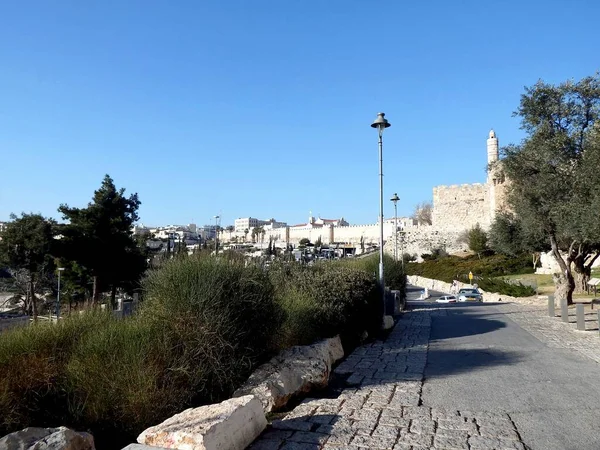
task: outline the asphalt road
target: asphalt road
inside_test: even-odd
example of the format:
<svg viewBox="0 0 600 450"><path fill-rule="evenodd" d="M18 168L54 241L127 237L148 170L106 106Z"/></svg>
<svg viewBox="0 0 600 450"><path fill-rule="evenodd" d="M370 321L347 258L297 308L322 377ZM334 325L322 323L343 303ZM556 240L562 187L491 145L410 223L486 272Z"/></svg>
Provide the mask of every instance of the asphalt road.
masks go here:
<svg viewBox="0 0 600 450"><path fill-rule="evenodd" d="M551 348L517 325L503 309L490 303L438 305L446 309L447 315L433 315L429 348L421 399L422 405L457 410L507 412L512 419L523 441L532 449L556 449L565 450L600 449L600 368L596 362L563 349ZM409 304L426 306L428 302L414 302L421 289L409 289Z"/></svg>

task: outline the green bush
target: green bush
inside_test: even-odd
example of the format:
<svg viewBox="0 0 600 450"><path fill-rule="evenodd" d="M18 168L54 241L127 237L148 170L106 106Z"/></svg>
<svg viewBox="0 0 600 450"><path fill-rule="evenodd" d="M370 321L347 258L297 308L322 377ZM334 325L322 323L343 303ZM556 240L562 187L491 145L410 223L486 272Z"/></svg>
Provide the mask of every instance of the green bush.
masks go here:
<svg viewBox="0 0 600 450"><path fill-rule="evenodd" d="M62 320L58 325L42 322L27 327L10 330L0 334L0 412L0 436L27 426L54 426L71 422L66 366L74 350L88 332L102 328L113 319L108 313L96 312Z"/></svg>
<svg viewBox="0 0 600 450"><path fill-rule="evenodd" d="M237 262L211 258L190 258L171 261L160 270L152 273L144 280L145 300L140 316L159 327L166 327L168 338L180 343L173 351L184 359L196 373L192 378L192 383L202 385L205 392L200 401L212 401L230 393L249 373L257 362L277 348L273 338L274 331L279 328L283 315L274 300L273 289L266 273L256 266L245 266Z"/></svg>
<svg viewBox="0 0 600 450"><path fill-rule="evenodd" d="M491 256L487 256L480 259L475 255L463 258L456 256L450 256L433 260L427 260L421 263L410 263L406 265L407 274L416 275L448 282L455 280L469 282L468 273L472 272L479 287L484 290L517 297L535 295L535 290L527 286L512 284L495 277L499 277L504 275L533 273L529 255L514 258L498 254Z"/></svg>
<svg viewBox="0 0 600 450"><path fill-rule="evenodd" d="M325 264L308 267L295 264L275 266L267 271L252 265L247 267L234 259L193 256L166 260L143 281L144 301L138 313L131 318L117 319L109 313L94 311L65 318L57 324L41 324L0 333L0 433L4 434L29 426L52 426L65 425L92 432L99 448L121 448L143 430L186 408L219 401L228 397L248 377L252 370L279 349L293 345L311 343L318 339L341 334L345 347L356 345L365 329L372 335L379 331L382 307L376 279L373 274L355 265Z"/></svg>
<svg viewBox="0 0 600 450"><path fill-rule="evenodd" d="M406 275L403 270L401 261L395 261L392 257L387 254L384 254L384 279L386 286L393 290L398 290L403 298L406 290ZM374 254L367 257L345 260L339 263L340 264L359 269L378 277L379 267L379 254Z"/></svg>
<svg viewBox="0 0 600 450"><path fill-rule="evenodd" d="M311 343L318 339L329 337L339 334L346 349L353 348L359 341L364 330L373 335L379 330L382 318L381 298L375 276L358 268L339 264L325 263L309 266L296 264L276 265L269 270L269 274L275 288L275 297L284 312L284 321L280 331L279 340L282 348L292 345Z"/></svg>
<svg viewBox="0 0 600 450"><path fill-rule="evenodd" d="M265 273L256 267L247 267L230 261L191 257L169 260L144 280L145 301L138 316L121 320L113 319L110 314L90 313L65 319L55 326L42 324L0 334L0 431L5 433L34 424L38 426L70 425L80 429L91 429L100 446L116 447L134 439L137 433L186 407L219 401L229 396L269 354L276 347L273 338L282 317L274 300L272 287Z"/></svg>
<svg viewBox="0 0 600 450"><path fill-rule="evenodd" d="M536 290L530 286L523 285L522 283L511 283L499 278L484 278L477 281L479 287L484 290L490 292L496 292L514 297L528 297L536 294Z"/></svg>

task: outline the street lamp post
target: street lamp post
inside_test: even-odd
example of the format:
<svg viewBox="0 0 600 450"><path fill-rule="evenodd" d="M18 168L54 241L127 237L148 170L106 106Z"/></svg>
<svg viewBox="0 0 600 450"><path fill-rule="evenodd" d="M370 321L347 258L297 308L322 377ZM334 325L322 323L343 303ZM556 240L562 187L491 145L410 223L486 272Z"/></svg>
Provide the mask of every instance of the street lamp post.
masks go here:
<svg viewBox="0 0 600 450"><path fill-rule="evenodd" d="M395 261L398 261L398 235L397 214L397 203L400 199L397 194L398 193L394 193L394 195L391 199L391 200L394 204L394 244L395 242L394 251L394 257Z"/></svg>
<svg viewBox="0 0 600 450"><path fill-rule="evenodd" d="M59 317L60 311L60 297L61 277L61 272L65 270L65 268L61 267L60 267L56 270L58 270L58 289L57 293L56 310L57 322Z"/></svg>
<svg viewBox="0 0 600 450"><path fill-rule="evenodd" d="M382 137L384 129L390 127L391 125L385 117L385 113L378 113L377 117L370 127L376 128L378 132L379 162L379 185L380 197L379 214L380 236L379 243L380 247L379 258L379 279L382 292L384 315L386 314L385 295L384 267L383 262L384 243L383 218L383 207L384 203L383 198L383 148Z"/></svg>
<svg viewBox="0 0 600 450"><path fill-rule="evenodd" d="M218 252L218 222L221 216L217 215L215 217L214 215L215 221L215 256L217 256Z"/></svg>
<svg viewBox="0 0 600 450"><path fill-rule="evenodd" d="M405 273L404 268L404 249L405 233L406 232L402 231L400 233L400 243L401 263L402 271L403 275Z"/></svg>

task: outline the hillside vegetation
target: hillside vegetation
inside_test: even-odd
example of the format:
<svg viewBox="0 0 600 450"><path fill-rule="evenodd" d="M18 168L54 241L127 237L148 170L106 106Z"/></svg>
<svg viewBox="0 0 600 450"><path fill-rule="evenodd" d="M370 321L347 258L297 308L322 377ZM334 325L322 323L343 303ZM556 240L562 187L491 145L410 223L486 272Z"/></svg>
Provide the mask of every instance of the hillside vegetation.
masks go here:
<svg viewBox="0 0 600 450"><path fill-rule="evenodd" d="M229 397L257 366L282 348L340 334L347 352L359 342L364 331L376 337L382 321L381 295L374 273L361 267L369 260L345 264L325 263L310 267L283 263L268 270L223 258L176 257L149 273L143 282L144 298L137 315L118 320L109 313L94 310L64 318L57 324L40 323L0 334L0 435L30 426L67 426L81 430L91 430L99 448L121 448L145 429L186 408L219 401Z"/></svg>
<svg viewBox="0 0 600 450"><path fill-rule="evenodd" d="M481 289L491 292L495 292L516 297L522 297L535 295L535 290L530 287L505 281L501 277L507 275L533 273L530 257L526 255L519 257L513 257L498 254L479 258L475 255L465 257L447 256L427 260L422 263L411 262L406 265L406 275L416 275L448 282L455 280L467 283L469 282L468 273L472 273L474 277L473 282L478 284Z"/></svg>

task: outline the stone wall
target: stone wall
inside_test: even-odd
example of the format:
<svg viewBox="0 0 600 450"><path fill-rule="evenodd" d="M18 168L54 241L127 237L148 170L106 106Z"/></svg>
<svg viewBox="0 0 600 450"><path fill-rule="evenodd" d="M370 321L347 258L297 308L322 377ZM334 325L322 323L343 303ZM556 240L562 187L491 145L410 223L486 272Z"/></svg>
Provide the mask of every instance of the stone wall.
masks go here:
<svg viewBox="0 0 600 450"><path fill-rule="evenodd" d="M417 287L426 288L448 294L451 293L451 283L444 282L439 280L432 279L419 276L409 275L407 278L407 283ZM517 302L522 301L518 298L506 295L485 291L479 288L479 292L481 293L484 302L491 302L506 301ZM473 287L472 285L460 282L458 282L458 289Z"/></svg>
<svg viewBox="0 0 600 450"><path fill-rule="evenodd" d="M425 253L430 253L435 249L441 248L451 254L468 250L467 244L457 242L461 231L455 230L447 230L442 228L431 226L421 226L408 229L398 234L398 256L406 253L419 256ZM393 236L390 236L386 243L384 248L386 252L394 255L395 245Z"/></svg>
<svg viewBox="0 0 600 450"><path fill-rule="evenodd" d="M471 228L478 223L484 228L490 227L490 215L489 190L487 184L475 183L477 184L470 184L446 186L438 186L433 188L433 205L432 218L433 226L447 230L459 231Z"/></svg>
<svg viewBox="0 0 600 450"><path fill-rule="evenodd" d="M365 245L378 245L380 229L379 224L370 224L368 225L355 225L340 227L330 227L314 228L310 227L292 228L280 228L266 231L262 245L267 245L271 236L279 247L283 247L288 242L296 246L302 238L307 238L314 243L320 238L325 245L333 242L350 244L358 248L362 239ZM449 253L461 252L468 249L466 244L459 244L457 241L462 229L450 229L427 225L408 227L398 232L398 254L406 253L420 255L424 253L431 253L432 249L443 248ZM384 221L384 250L390 254L394 254L394 221Z"/></svg>
<svg viewBox="0 0 600 450"><path fill-rule="evenodd" d="M333 242L340 242L359 245L362 238L366 246L370 243L378 244L379 240L379 224L369 224L367 225L355 225L336 227L331 226L317 227L307 227L279 228L271 230L266 230L264 237L264 242L268 244L269 238L273 238L276 243L288 243L297 245L301 239L307 238L313 243L320 239L325 244L329 244ZM393 235L394 229L394 225L392 221L384 222L384 240L388 240ZM259 240L263 241L262 236Z"/></svg>

